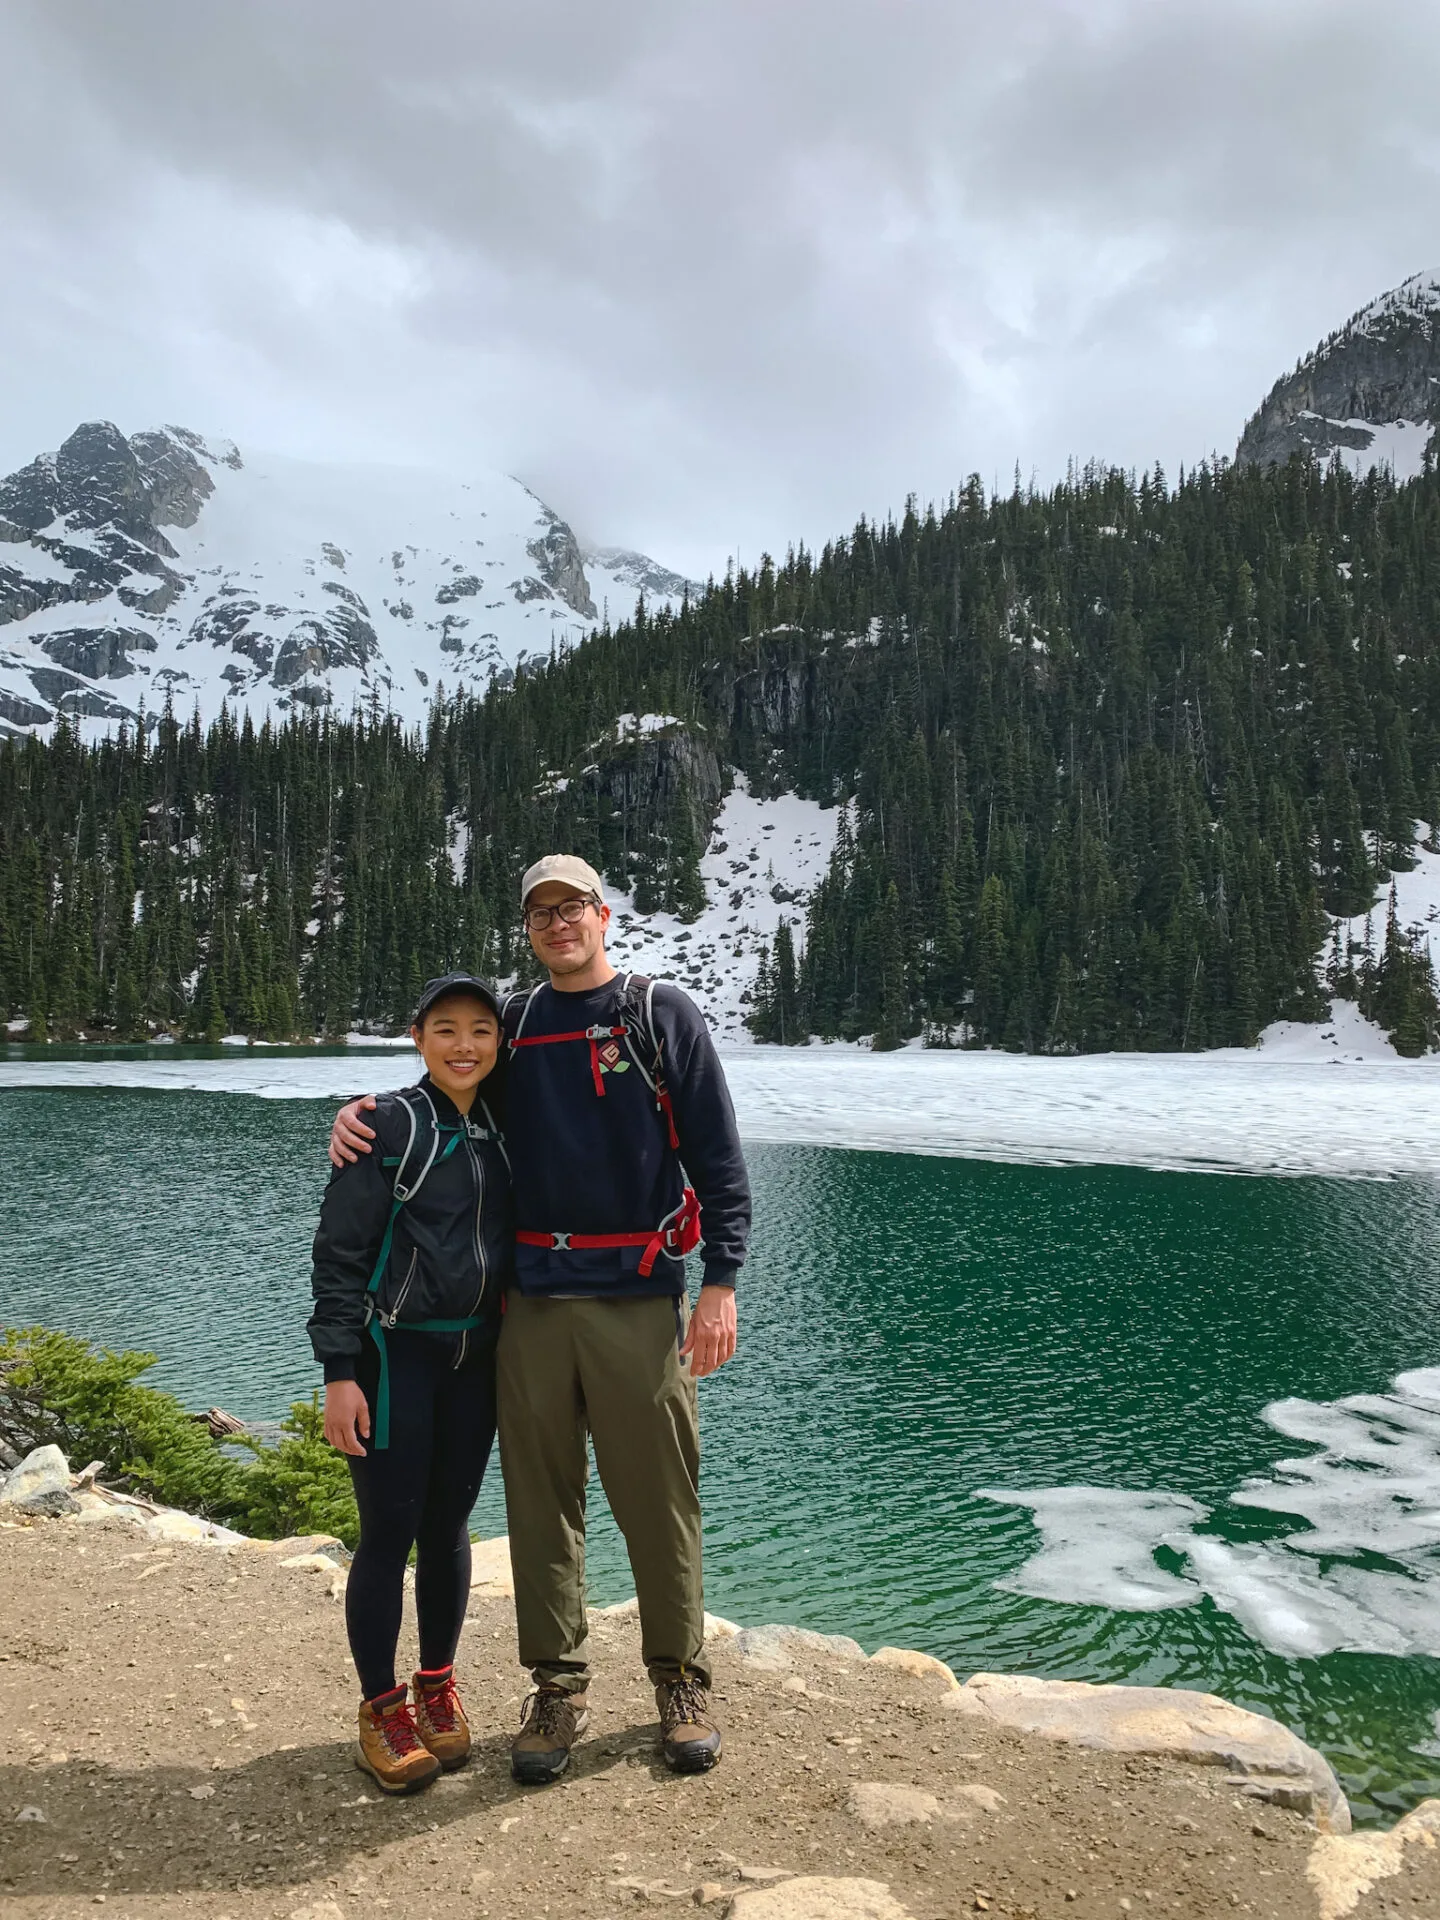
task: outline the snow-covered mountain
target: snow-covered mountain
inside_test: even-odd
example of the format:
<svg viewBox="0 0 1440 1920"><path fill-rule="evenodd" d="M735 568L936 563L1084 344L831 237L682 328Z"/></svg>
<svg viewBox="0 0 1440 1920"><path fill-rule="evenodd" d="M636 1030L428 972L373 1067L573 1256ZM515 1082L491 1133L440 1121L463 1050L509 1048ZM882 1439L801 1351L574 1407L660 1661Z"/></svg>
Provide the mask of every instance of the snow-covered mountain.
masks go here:
<svg viewBox="0 0 1440 1920"><path fill-rule="evenodd" d="M523 660L581 639L602 617L627 618L642 591L651 604L675 602L695 585L640 554L616 549L583 552L570 526L515 479L491 471L463 480L415 469L342 467L246 453L175 426L127 437L108 422L83 424L61 447L0 482L0 731L47 730L62 710L99 732L142 709L214 718L224 702L259 719L291 709L378 704L413 722L422 718L438 686L482 688Z"/></svg>
<svg viewBox="0 0 1440 1920"><path fill-rule="evenodd" d="M1417 275L1365 307L1301 360L1293 372L1280 380L1244 429L1236 454L1241 462L1282 462L1296 451L1308 451L1325 460L1337 455L1359 473L1381 464L1390 468L1398 481L1418 476L1440 421L1440 271Z"/></svg>

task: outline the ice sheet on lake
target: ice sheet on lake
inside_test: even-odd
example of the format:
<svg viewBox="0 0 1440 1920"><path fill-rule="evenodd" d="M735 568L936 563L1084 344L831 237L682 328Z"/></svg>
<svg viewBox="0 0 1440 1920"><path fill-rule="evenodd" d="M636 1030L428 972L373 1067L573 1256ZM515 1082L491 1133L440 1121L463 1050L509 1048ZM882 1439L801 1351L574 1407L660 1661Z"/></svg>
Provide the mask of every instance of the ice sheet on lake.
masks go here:
<svg viewBox="0 0 1440 1920"><path fill-rule="evenodd" d="M849 1049L745 1047L723 1051L743 1135L747 1140L920 1153L1039 1164L1131 1164L1163 1169L1367 1176L1440 1175L1440 1061L1303 1061L1230 1051L1206 1055L1102 1055L1060 1059L985 1052L904 1051L878 1055ZM143 1087L243 1092L261 1097L342 1099L361 1089L401 1086L414 1075L414 1056L406 1050L339 1056L235 1048L216 1059L122 1059L98 1053L80 1060L0 1059L0 1086Z"/></svg>
<svg viewBox="0 0 1440 1920"><path fill-rule="evenodd" d="M1230 1503L1308 1521L1308 1526L1274 1541L1237 1544L1200 1529L1208 1511L1186 1496L1164 1490L1104 1489L1080 1486L1031 1490L985 1489L981 1497L1030 1510L1043 1542L1036 1553L998 1586L1044 1599L1148 1612L1207 1597L1258 1642L1286 1657L1316 1657L1336 1651L1440 1656L1440 1367L1398 1375L1388 1394L1350 1396L1327 1404L1289 1398L1266 1407L1261 1415L1277 1432L1318 1445L1319 1453L1279 1461L1271 1475L1247 1481ZM1153 1557L1160 1546L1183 1559L1183 1577L1161 1568Z"/></svg>
<svg viewBox="0 0 1440 1920"><path fill-rule="evenodd" d="M1209 1510L1183 1494L1072 1486L1013 1492L996 1489L978 1489L978 1498L1029 1509L1045 1543L1016 1574L996 1584L1004 1589L1063 1602L1108 1606L1126 1611L1156 1611L1192 1604L1203 1596L1199 1585L1158 1568L1153 1551L1170 1533L1206 1518Z"/></svg>

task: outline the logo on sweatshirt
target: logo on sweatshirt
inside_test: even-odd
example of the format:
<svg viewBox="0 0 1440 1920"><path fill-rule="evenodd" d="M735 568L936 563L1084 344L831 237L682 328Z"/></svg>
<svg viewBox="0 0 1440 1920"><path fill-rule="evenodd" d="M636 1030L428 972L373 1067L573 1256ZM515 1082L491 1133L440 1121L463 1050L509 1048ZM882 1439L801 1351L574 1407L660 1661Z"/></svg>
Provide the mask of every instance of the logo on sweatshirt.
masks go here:
<svg viewBox="0 0 1440 1920"><path fill-rule="evenodd" d="M621 1049L617 1042L611 1040L599 1049L598 1057L602 1073L627 1071L629 1063L621 1058Z"/></svg>

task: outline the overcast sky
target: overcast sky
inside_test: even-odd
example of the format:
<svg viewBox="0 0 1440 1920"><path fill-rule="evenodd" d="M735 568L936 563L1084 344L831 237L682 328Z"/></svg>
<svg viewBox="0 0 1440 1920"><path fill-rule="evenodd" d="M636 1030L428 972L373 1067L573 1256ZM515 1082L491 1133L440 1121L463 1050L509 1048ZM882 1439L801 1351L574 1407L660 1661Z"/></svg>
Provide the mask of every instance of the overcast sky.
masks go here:
<svg viewBox="0 0 1440 1920"><path fill-rule="evenodd" d="M125 0L5 0L0 29L0 472L15 467L97 415L131 430L167 421L306 456L504 468L519 475L590 538L639 546L694 573L846 529L856 516L943 494L967 475L1058 477L1070 456L1167 467L1225 451L1274 379L1361 303L1440 258L1440 9L1433 0L516 0Z"/></svg>

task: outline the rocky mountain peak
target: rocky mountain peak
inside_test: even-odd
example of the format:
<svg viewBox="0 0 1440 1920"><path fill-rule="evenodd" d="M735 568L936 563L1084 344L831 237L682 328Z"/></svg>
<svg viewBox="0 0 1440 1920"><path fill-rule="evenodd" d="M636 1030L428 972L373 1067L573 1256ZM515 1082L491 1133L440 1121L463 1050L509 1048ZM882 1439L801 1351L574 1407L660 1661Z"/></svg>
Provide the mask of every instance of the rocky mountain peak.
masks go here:
<svg viewBox="0 0 1440 1920"><path fill-rule="evenodd" d="M597 620L597 591L614 616L629 613L643 575L648 598L665 598L654 582L683 581L643 555L625 554L623 570L584 553L568 523L516 481L493 471L462 479L421 470L330 466L238 452L175 425L127 436L108 420L81 424L60 447L0 481L0 733L50 725L61 713L107 726L173 705L212 719L225 702L261 718L291 709L378 704L418 723L439 686L480 689L582 637Z"/></svg>
<svg viewBox="0 0 1440 1920"><path fill-rule="evenodd" d="M1417 274L1365 306L1299 361L1293 372L1278 381L1241 435L1236 458L1243 462L1282 462L1296 452L1307 452L1325 460L1337 454L1358 470L1384 464L1402 481L1419 472L1440 421L1440 272Z"/></svg>

